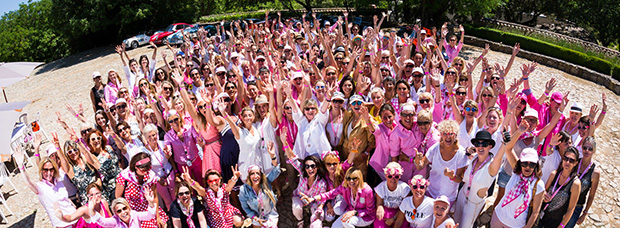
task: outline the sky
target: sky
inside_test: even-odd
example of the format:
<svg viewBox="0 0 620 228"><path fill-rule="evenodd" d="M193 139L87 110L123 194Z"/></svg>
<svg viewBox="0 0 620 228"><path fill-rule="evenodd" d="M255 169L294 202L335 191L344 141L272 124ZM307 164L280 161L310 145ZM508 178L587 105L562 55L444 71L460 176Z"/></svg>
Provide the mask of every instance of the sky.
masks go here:
<svg viewBox="0 0 620 228"><path fill-rule="evenodd" d="M22 3L26 3L29 1L27 0L0 0L0 16L4 15L5 13L19 9L19 4Z"/></svg>

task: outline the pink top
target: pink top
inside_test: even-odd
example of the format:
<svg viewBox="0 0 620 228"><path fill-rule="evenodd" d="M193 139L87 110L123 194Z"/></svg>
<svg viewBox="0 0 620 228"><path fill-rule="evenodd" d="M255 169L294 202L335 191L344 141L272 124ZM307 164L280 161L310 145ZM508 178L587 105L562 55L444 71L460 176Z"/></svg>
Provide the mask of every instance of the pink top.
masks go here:
<svg viewBox="0 0 620 228"><path fill-rule="evenodd" d="M347 205L346 211L356 210L359 214L357 216L361 218L365 221L370 221L374 220L376 215L375 208L375 199L374 195L373 190L368 184L364 183L364 187L357 190L357 197L353 199L351 188L347 188L342 185L328 192L324 193L320 195L323 200L335 198L338 195L342 195Z"/></svg>
<svg viewBox="0 0 620 228"><path fill-rule="evenodd" d="M109 104L114 105L117 99L117 96L119 88L118 86L110 82L104 88L104 93L106 101Z"/></svg>
<svg viewBox="0 0 620 228"><path fill-rule="evenodd" d="M537 130L540 130L546 126L551 121L552 117L549 106L548 104L539 104L536 97L528 91L524 91L527 97L527 102L531 108L538 111L539 126L537 126ZM566 120L565 116L562 114L557 124L547 136L543 142L544 144L542 148L542 153L539 155L546 156L546 150L553 134L557 133L561 130L563 125L565 124Z"/></svg>
<svg viewBox="0 0 620 228"><path fill-rule="evenodd" d="M188 164L188 161L193 162L198 156L198 149L196 145L196 138L200 136L192 126L188 127L183 127L183 141L180 140L173 128L165 134L164 139L165 145L171 145L173 155L175 163L184 165Z"/></svg>
<svg viewBox="0 0 620 228"><path fill-rule="evenodd" d="M91 223L96 223L105 228L123 227L124 228L140 228L140 221L147 221L155 218L155 208L150 207L145 211L140 212L132 210L130 213L130 219L128 224L124 223L117 215L109 218L105 218L101 217L98 213L91 217Z"/></svg>
<svg viewBox="0 0 620 228"><path fill-rule="evenodd" d="M452 46L448 44L448 43L445 38L443 46L444 44L445 51L449 59L448 59L447 63L450 64L458 55L458 54L462 48L463 44L464 43L460 42L456 45L458 46L452 47Z"/></svg>
<svg viewBox="0 0 620 228"><path fill-rule="evenodd" d="M399 123L396 127L391 133L389 142L390 146L390 157L398 157L401 152L411 158L415 157L416 153L415 149L417 149L420 142L420 140L415 134L416 127L414 123L411 130L406 129L403 125ZM416 171L415 165L409 161L399 161L399 163L405 171L401 176L401 181L407 182L413 177ZM377 172L381 172L384 170L381 169Z"/></svg>
<svg viewBox="0 0 620 228"><path fill-rule="evenodd" d="M375 132L373 133L375 137L376 147L375 151L369 161L369 165L371 165L377 172L381 179L385 180L384 174L381 170L389 163L390 159L390 136L393 131L384 124L386 123L381 123L375 128ZM398 124L393 123L394 127Z"/></svg>

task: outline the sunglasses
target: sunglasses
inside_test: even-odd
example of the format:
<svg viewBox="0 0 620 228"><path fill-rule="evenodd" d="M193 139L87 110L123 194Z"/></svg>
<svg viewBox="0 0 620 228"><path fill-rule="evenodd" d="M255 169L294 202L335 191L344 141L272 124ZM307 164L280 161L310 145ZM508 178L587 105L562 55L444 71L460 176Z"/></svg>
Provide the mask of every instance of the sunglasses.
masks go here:
<svg viewBox="0 0 620 228"><path fill-rule="evenodd" d="M149 83L142 83L141 82L140 87L145 86L149 85L147 84Z"/></svg>
<svg viewBox="0 0 620 228"><path fill-rule="evenodd" d="M103 138L101 136L97 136L97 137L90 138L90 141L99 141Z"/></svg>
<svg viewBox="0 0 620 228"><path fill-rule="evenodd" d="M218 76L224 76L225 74L225 72L220 72L215 74Z"/></svg>
<svg viewBox="0 0 620 228"><path fill-rule="evenodd" d="M264 59L258 59L255 61L259 62L263 62L266 60Z"/></svg>
<svg viewBox="0 0 620 228"><path fill-rule="evenodd" d="M200 75L198 73L194 73L190 75L193 77L198 76Z"/></svg>
<svg viewBox="0 0 620 228"><path fill-rule="evenodd" d="M524 168L528 167L532 169L534 169L537 165L537 163L531 162L521 162L521 167Z"/></svg>
<svg viewBox="0 0 620 228"><path fill-rule="evenodd" d="M594 148L592 147L583 146L582 149L584 151L594 151Z"/></svg>
<svg viewBox="0 0 620 228"><path fill-rule="evenodd" d="M289 106L285 106L284 108L285 110L289 110L293 108Z"/></svg>
<svg viewBox="0 0 620 228"><path fill-rule="evenodd" d="M578 126L577 129L581 130L585 130L589 128L589 126Z"/></svg>
<svg viewBox="0 0 620 228"><path fill-rule="evenodd" d="M327 87L323 86L315 86L316 89L324 89Z"/></svg>
<svg viewBox="0 0 620 228"><path fill-rule="evenodd" d="M362 103L362 101L355 101L351 103L352 105L356 106L357 105L361 105Z"/></svg>
<svg viewBox="0 0 620 228"><path fill-rule="evenodd" d="M401 175L387 175L387 178L390 179L400 179Z"/></svg>
<svg viewBox="0 0 620 228"><path fill-rule="evenodd" d="M413 77L416 78L422 78L423 76L423 74L413 74Z"/></svg>
<svg viewBox="0 0 620 228"><path fill-rule="evenodd" d="M466 107L464 108L466 112L477 112L478 110L477 108L473 107Z"/></svg>
<svg viewBox="0 0 620 228"><path fill-rule="evenodd" d="M463 64L459 63L454 63L453 65L457 66L461 66L462 68Z"/></svg>
<svg viewBox="0 0 620 228"><path fill-rule="evenodd" d="M382 59L389 59L389 57L382 57Z"/></svg>
<svg viewBox="0 0 620 228"><path fill-rule="evenodd" d="M491 77L492 80L500 80L500 77Z"/></svg>
<svg viewBox="0 0 620 228"><path fill-rule="evenodd" d="M210 184L214 184L219 183L220 179L221 178L217 178L212 180L207 180L207 183Z"/></svg>
<svg viewBox="0 0 620 228"><path fill-rule="evenodd" d="M340 58L338 57L334 59L337 61L341 61L345 58Z"/></svg>
<svg viewBox="0 0 620 228"><path fill-rule="evenodd" d="M316 164L305 164L305 169L316 169L317 168Z"/></svg>
<svg viewBox="0 0 620 228"><path fill-rule="evenodd" d="M204 87L208 88L214 86L214 84L213 83L209 83L204 85L206 86Z"/></svg>
<svg viewBox="0 0 620 228"><path fill-rule="evenodd" d="M151 169L151 165L150 162L145 164L141 165L135 167L143 171L147 171Z"/></svg>
<svg viewBox="0 0 620 228"><path fill-rule="evenodd" d="M382 69L379 71L384 72L388 72L390 71L386 69Z"/></svg>
<svg viewBox="0 0 620 228"><path fill-rule="evenodd" d="M121 132L125 130L125 129L129 129L127 128L122 126L117 129L119 133L120 132Z"/></svg>
<svg viewBox="0 0 620 228"><path fill-rule="evenodd" d="M179 191L178 196L189 196L191 193L188 191L184 192L180 192Z"/></svg>
<svg viewBox="0 0 620 228"><path fill-rule="evenodd" d="M474 141L472 144L476 147L486 147L490 145L491 144L487 141Z"/></svg>
<svg viewBox="0 0 620 228"><path fill-rule="evenodd" d="M117 93L122 94L126 94L129 92L127 91L120 91Z"/></svg>
<svg viewBox="0 0 620 228"><path fill-rule="evenodd" d="M573 163L577 162L577 159L572 158L565 156L563 157L563 161L566 161L572 164Z"/></svg>
<svg viewBox="0 0 620 228"><path fill-rule="evenodd" d="M466 92L456 92L455 94L459 96L465 96L466 94Z"/></svg>
<svg viewBox="0 0 620 228"><path fill-rule="evenodd" d="M450 71L448 71L444 74L449 75L456 75L456 72Z"/></svg>
<svg viewBox="0 0 620 228"><path fill-rule="evenodd" d="M308 107L304 108L305 111L316 110L316 108L314 107Z"/></svg>
<svg viewBox="0 0 620 228"><path fill-rule="evenodd" d="M231 99L228 97L227 96L224 100L224 102L231 102Z"/></svg>
<svg viewBox="0 0 620 228"><path fill-rule="evenodd" d="M163 90L167 91L171 91L174 89L171 87L163 87Z"/></svg>
<svg viewBox="0 0 620 228"><path fill-rule="evenodd" d="M237 88L234 86L228 86L224 88L227 90L231 90Z"/></svg>
<svg viewBox="0 0 620 228"><path fill-rule="evenodd" d="M198 104L197 109L202 109L206 107L206 104L202 104L204 105L199 105Z"/></svg>
<svg viewBox="0 0 620 228"><path fill-rule="evenodd" d="M420 126L423 126L431 124L431 122L429 121L419 121L416 123Z"/></svg>
<svg viewBox="0 0 620 228"><path fill-rule="evenodd" d="M335 166L339 164L336 162L332 162L334 163L325 163L327 167L328 166Z"/></svg>
<svg viewBox="0 0 620 228"><path fill-rule="evenodd" d="M489 97L493 97L493 95L489 94L482 94L482 97L486 97L484 98Z"/></svg>
<svg viewBox="0 0 620 228"><path fill-rule="evenodd" d="M336 75L336 73L334 72L328 72L330 73L325 74L329 76Z"/></svg>
<svg viewBox="0 0 620 228"><path fill-rule="evenodd" d="M112 107L110 107L109 110L111 112L115 112L116 111L116 107L114 106Z"/></svg>
<svg viewBox="0 0 620 228"><path fill-rule="evenodd" d="M129 209L128 208L128 207L125 206L121 208L115 211L117 212L115 213L119 214L124 211Z"/></svg>
<svg viewBox="0 0 620 228"><path fill-rule="evenodd" d="M43 167L42 172L53 172L54 170L54 168L44 168Z"/></svg>
<svg viewBox="0 0 620 228"><path fill-rule="evenodd" d="M90 128L89 129L85 129L81 131L81 134L86 134L92 130L94 129Z"/></svg>
<svg viewBox="0 0 620 228"><path fill-rule="evenodd" d="M76 149L71 149L67 151L67 154L70 154L77 153L78 150Z"/></svg>
<svg viewBox="0 0 620 228"><path fill-rule="evenodd" d="M419 102L421 104L430 103L431 100L429 99L420 99Z"/></svg>
<svg viewBox="0 0 620 228"><path fill-rule="evenodd" d="M171 120L167 120L169 121L167 122L171 124L179 121L179 118L175 118Z"/></svg>
<svg viewBox="0 0 620 228"><path fill-rule="evenodd" d="M358 177L347 177L346 180L349 181L357 181L358 179Z"/></svg>
<svg viewBox="0 0 620 228"><path fill-rule="evenodd" d="M416 114L413 113L401 113L401 115L403 118L407 118L412 117Z"/></svg>
<svg viewBox="0 0 620 228"><path fill-rule="evenodd" d="M116 106L118 110L119 109L124 109L128 106L125 104L121 104L123 105L118 105Z"/></svg>
<svg viewBox="0 0 620 228"><path fill-rule="evenodd" d="M456 39L452 39L449 41L456 41Z"/></svg>
<svg viewBox="0 0 620 228"><path fill-rule="evenodd" d="M344 100L332 100L332 103L339 104L343 104L344 102Z"/></svg>
<svg viewBox="0 0 620 228"><path fill-rule="evenodd" d="M411 185L411 189L416 190L416 189L420 189L422 190L426 188L426 185Z"/></svg>

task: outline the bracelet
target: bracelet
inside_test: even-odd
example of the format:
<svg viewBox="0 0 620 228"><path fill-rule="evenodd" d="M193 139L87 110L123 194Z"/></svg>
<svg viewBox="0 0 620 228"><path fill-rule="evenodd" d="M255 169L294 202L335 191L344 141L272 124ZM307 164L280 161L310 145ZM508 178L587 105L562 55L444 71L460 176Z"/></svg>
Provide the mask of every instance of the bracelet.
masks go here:
<svg viewBox="0 0 620 228"><path fill-rule="evenodd" d="M304 87L311 87L309 85L305 84L304 83Z"/></svg>
<svg viewBox="0 0 620 228"><path fill-rule="evenodd" d="M424 75L429 75L431 73L427 72L424 72Z"/></svg>
<svg viewBox="0 0 620 228"><path fill-rule="evenodd" d="M272 161L277 159L277 157L272 157L271 159Z"/></svg>
<svg viewBox="0 0 620 228"><path fill-rule="evenodd" d="M36 153L38 154L34 154L33 156L38 157L40 157L40 154Z"/></svg>
<svg viewBox="0 0 620 228"><path fill-rule="evenodd" d="M545 96L549 97L549 93L545 91L544 94Z"/></svg>
<svg viewBox="0 0 620 228"><path fill-rule="evenodd" d="M204 107L208 109L212 108L212 106L210 105L207 106Z"/></svg>
<svg viewBox="0 0 620 228"><path fill-rule="evenodd" d="M192 180L191 186L194 186L195 182L196 181Z"/></svg>
<svg viewBox="0 0 620 228"><path fill-rule="evenodd" d="M360 151L356 150L351 150L352 153L358 153Z"/></svg>
<svg viewBox="0 0 620 228"><path fill-rule="evenodd" d="M360 70L359 73L362 74L363 72L363 70Z"/></svg>
<svg viewBox="0 0 620 228"><path fill-rule="evenodd" d="M284 145L282 149L285 150L290 147L287 145L285 147Z"/></svg>
<svg viewBox="0 0 620 228"><path fill-rule="evenodd" d="M565 228L565 225L562 223L560 223L560 226L563 228Z"/></svg>
<svg viewBox="0 0 620 228"><path fill-rule="evenodd" d="M601 114L606 114L606 111L601 111Z"/></svg>
<svg viewBox="0 0 620 228"><path fill-rule="evenodd" d="M79 114L76 114L76 118L79 117Z"/></svg>
<svg viewBox="0 0 620 228"><path fill-rule="evenodd" d="M360 92L358 92L358 96L359 95L363 97L364 95Z"/></svg>
<svg viewBox="0 0 620 228"><path fill-rule="evenodd" d="M414 163L414 157L411 157L410 159L410 163Z"/></svg>
<svg viewBox="0 0 620 228"><path fill-rule="evenodd" d="M224 118L228 118L229 116L226 112L226 116L225 114Z"/></svg>
<svg viewBox="0 0 620 228"><path fill-rule="evenodd" d="M484 56L482 53L479 57L479 58L483 58Z"/></svg>
<svg viewBox="0 0 620 228"><path fill-rule="evenodd" d="M487 71L486 69L481 71L484 73L488 72Z"/></svg>
<svg viewBox="0 0 620 228"><path fill-rule="evenodd" d="M529 77L527 77L523 78L524 81L529 79L527 78Z"/></svg>
<svg viewBox="0 0 620 228"><path fill-rule="evenodd" d="M407 47L409 45L407 44L403 44L403 46Z"/></svg>

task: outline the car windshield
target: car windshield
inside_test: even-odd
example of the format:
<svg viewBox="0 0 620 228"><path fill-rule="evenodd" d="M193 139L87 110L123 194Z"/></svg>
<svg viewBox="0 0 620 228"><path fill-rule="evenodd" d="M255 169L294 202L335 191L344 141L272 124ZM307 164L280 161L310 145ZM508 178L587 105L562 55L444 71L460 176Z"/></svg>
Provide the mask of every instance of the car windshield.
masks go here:
<svg viewBox="0 0 620 228"><path fill-rule="evenodd" d="M174 25L170 25L164 30L167 31L173 31Z"/></svg>

